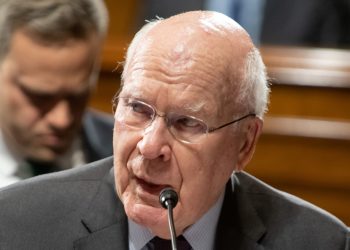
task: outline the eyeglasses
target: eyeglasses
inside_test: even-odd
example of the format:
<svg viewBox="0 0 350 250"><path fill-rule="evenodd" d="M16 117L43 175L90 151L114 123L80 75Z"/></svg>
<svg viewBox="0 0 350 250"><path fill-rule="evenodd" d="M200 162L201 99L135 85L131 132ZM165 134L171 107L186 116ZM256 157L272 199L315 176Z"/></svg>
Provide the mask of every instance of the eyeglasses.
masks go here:
<svg viewBox="0 0 350 250"><path fill-rule="evenodd" d="M129 127L135 129L145 129L153 123L157 116L164 118L167 126L171 134L178 140L185 143L197 143L202 136L228 126L251 116L255 116L255 113L250 113L230 122L229 122L217 127L210 127L202 120L192 116L179 114L171 112L164 114L159 114L156 109L156 108L151 105L141 101L131 98L116 97L113 101L113 110L116 114L117 119Z"/></svg>

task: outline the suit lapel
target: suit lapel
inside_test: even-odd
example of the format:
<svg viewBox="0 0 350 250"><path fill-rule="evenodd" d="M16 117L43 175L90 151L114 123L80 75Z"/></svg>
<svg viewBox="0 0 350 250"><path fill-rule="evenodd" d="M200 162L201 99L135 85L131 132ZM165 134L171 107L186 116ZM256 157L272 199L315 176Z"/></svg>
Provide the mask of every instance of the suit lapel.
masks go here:
<svg viewBox="0 0 350 250"><path fill-rule="evenodd" d="M90 205L87 213L82 217L82 223L89 233L89 235L74 242L74 249L82 249L86 250L91 249L109 249L128 250L128 224L126 215L122 203L117 197L114 186L113 167L102 181L98 191L95 196Z"/></svg>
<svg viewBox="0 0 350 250"><path fill-rule="evenodd" d="M240 249L261 250L265 248L261 245L259 245L259 241L264 235L266 230L256 211L247 197L241 194L239 180L234 176L232 180L234 187L234 193L231 182L227 183L224 201L217 229L215 247L215 249L225 250L226 249Z"/></svg>
<svg viewBox="0 0 350 250"><path fill-rule="evenodd" d="M125 226L121 224L114 224L103 229L93 232L89 236L80 239L74 242L74 249L89 250L103 249L106 250L128 250L128 237L127 228L125 231Z"/></svg>

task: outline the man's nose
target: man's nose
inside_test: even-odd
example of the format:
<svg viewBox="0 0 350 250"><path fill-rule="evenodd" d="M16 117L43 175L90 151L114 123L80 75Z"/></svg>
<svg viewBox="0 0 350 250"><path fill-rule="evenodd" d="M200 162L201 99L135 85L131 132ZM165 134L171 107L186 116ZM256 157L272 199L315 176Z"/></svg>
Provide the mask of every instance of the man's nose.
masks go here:
<svg viewBox="0 0 350 250"><path fill-rule="evenodd" d="M73 118L73 116L70 104L67 100L59 100L61 101L57 102L47 114L47 119L50 125L55 128L58 129L64 129L68 127L72 124Z"/></svg>
<svg viewBox="0 0 350 250"><path fill-rule="evenodd" d="M160 158L164 161L168 161L171 156L171 147L169 143L172 139L169 131L163 117L158 116L148 127L144 129L142 139L138 142L137 146L141 154L147 159L153 159Z"/></svg>

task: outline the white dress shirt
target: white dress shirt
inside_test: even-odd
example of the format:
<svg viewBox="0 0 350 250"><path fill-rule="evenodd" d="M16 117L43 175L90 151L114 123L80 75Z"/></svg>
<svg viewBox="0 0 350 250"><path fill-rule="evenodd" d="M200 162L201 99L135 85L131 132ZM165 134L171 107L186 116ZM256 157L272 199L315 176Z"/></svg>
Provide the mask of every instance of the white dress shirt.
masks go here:
<svg viewBox="0 0 350 250"><path fill-rule="evenodd" d="M4 141L1 131L0 132L0 187L6 186L21 180L21 178L15 174L20 171L23 172L27 172L24 170L22 171L18 169L18 166L21 165L19 159L13 156Z"/></svg>

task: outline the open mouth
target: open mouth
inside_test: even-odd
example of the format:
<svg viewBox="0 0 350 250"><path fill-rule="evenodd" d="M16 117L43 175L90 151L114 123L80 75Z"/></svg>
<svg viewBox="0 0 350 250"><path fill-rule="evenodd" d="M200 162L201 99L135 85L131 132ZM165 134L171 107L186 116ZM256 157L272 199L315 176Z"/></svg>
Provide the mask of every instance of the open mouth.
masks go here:
<svg viewBox="0 0 350 250"><path fill-rule="evenodd" d="M160 194L161 190L169 186L165 185L162 185L151 183L139 178L136 178L137 184L146 192L150 194L156 195L158 196Z"/></svg>

